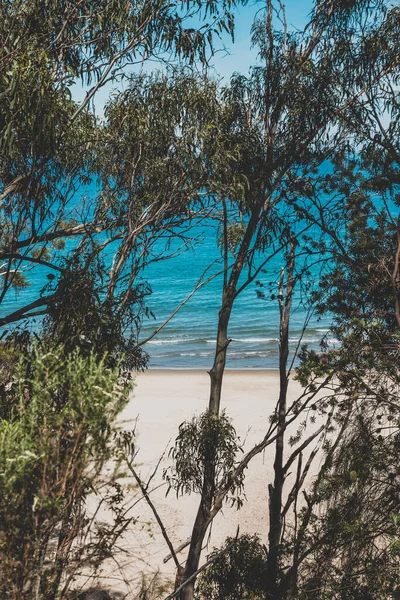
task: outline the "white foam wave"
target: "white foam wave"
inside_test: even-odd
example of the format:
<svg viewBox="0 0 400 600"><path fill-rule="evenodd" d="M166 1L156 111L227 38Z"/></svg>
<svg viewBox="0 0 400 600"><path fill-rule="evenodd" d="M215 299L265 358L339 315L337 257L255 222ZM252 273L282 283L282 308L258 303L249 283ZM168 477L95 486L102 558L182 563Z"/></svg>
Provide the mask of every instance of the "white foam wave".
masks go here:
<svg viewBox="0 0 400 600"><path fill-rule="evenodd" d="M147 344L156 345L176 344L190 342L196 341L193 339L181 338L171 339L167 339L150 340Z"/></svg>
<svg viewBox="0 0 400 600"><path fill-rule="evenodd" d="M200 343L215 344L217 340L213 339L193 338L165 338L161 339L151 340L146 344L153 345L181 344L184 343ZM232 338L232 342L239 343L258 343L279 342L279 338L265 337L251 337L247 338Z"/></svg>
<svg viewBox="0 0 400 600"><path fill-rule="evenodd" d="M187 344L215 344L216 343L215 339L191 338L167 338L163 339L151 340L146 344L153 345L164 345ZM251 337L247 338L232 338L232 342L236 343L249 344L279 343L279 338L273 337ZM303 343L319 343L322 339L319 337L303 337L301 341ZM299 338L295 337L288 338L290 343L299 343ZM338 343L337 339L332 338L327 341L331 344Z"/></svg>
<svg viewBox="0 0 400 600"><path fill-rule="evenodd" d="M258 356L263 357L268 355L269 353L270 352L248 351L245 351L241 352L229 352L229 356L249 356L253 355L254 356Z"/></svg>
<svg viewBox="0 0 400 600"><path fill-rule="evenodd" d="M301 341L302 344L307 343L318 343L322 340L319 337L315 338L311 338L303 337ZM327 345L336 344L340 341L334 338L328 338L327 343L329 344ZM292 343L298 343L299 339L300 338L289 338L289 342Z"/></svg>
<svg viewBox="0 0 400 600"><path fill-rule="evenodd" d="M279 342L279 338L261 337L251 337L249 338L232 338L233 343L234 342L249 343L262 343L275 342Z"/></svg>

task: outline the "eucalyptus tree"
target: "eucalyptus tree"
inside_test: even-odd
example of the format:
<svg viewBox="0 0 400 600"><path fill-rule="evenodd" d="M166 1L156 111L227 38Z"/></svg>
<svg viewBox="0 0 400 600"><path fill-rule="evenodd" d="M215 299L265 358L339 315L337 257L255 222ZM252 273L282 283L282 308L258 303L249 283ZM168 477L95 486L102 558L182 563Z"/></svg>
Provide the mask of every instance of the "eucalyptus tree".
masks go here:
<svg viewBox="0 0 400 600"><path fill-rule="evenodd" d="M395 597L398 592L398 509L400 500L398 474L394 467L399 461L398 395L399 383L398 343L400 322L399 317L399 131L398 72L399 58L397 33L400 10L395 4L375 30L366 29L359 47L360 64L353 74L371 85L369 90L342 113L354 142L354 150L340 153L335 161L333 172L319 183L321 192L337 195L336 210L339 225L334 229L319 208L313 215L327 235L333 256L331 272L321 282L322 297L317 299L320 312L329 311L335 318L331 334L341 342L335 352L324 352L320 357L312 353L304 353L302 368L305 374L311 369L335 369L337 374L336 404L348 421L343 437L334 450L327 448L327 469L313 490L316 520L309 537L317 541L302 548L305 561L299 587L299 597L340 598L344 596L384 598Z"/></svg>
<svg viewBox="0 0 400 600"><path fill-rule="evenodd" d="M399 49L396 31L400 13L398 5L388 8L388 3L370 3L360 32L353 30L346 43L333 49L347 68L340 79L347 96L354 81L361 81L363 86L352 102L337 111L347 130L349 142L331 157L331 171L322 175L304 189L305 201L295 204L301 215L320 230L322 236L316 240L309 239L310 247L330 255L329 270L320 283L320 294L314 297L315 307L323 314L329 313L334 320L330 335L341 342L334 350L325 345L322 353L304 351L298 375L305 385L311 372L321 377L334 372L334 394L328 403L338 435L325 445L325 459L314 486L308 493L291 559L283 558L286 565L292 563L283 577L283 589L290 598L390 597L398 592L397 514L399 503L399 485L392 465L398 463L398 390L399 378L397 348L399 319L398 261L399 251L398 166L398 104L395 88L399 79ZM331 197L331 210L327 212L321 198ZM349 70L349 64L355 57L354 68Z"/></svg>
<svg viewBox="0 0 400 600"><path fill-rule="evenodd" d="M104 156L110 143L105 141L101 123L94 117L92 109L100 89L111 83L117 84L133 68L139 68L146 60L179 61L193 64L196 59L205 63L214 49L215 39L224 31L233 34L233 0L218 2L212 0L171 3L161 0L137 3L121 1L45 2L13 0L2 2L0 10L0 30L1 48L0 79L1 83L0 114L1 146L0 150L1 246L0 250L1 278L0 302L2 309L0 324L6 325L48 312L49 303L57 297L55 282L62 281L63 294L69 271L78 268L76 261L71 263L64 256L80 243L85 245L91 237L102 232L107 236L117 235L115 228L121 230L123 223L116 218L109 219L103 201L109 191L97 193L92 186L100 171L99 153ZM28 295L25 289L29 283L29 270L38 266L44 269L53 283L51 291L39 290ZM71 94L75 85L84 85L88 91L81 102L72 101ZM9 299L12 288L19 290L22 296L18 310L11 306ZM147 218L136 209L135 216L143 221ZM107 179L107 167L101 178ZM132 212L124 217L132 221Z"/></svg>
<svg viewBox="0 0 400 600"><path fill-rule="evenodd" d="M318 308L322 312L330 311L334 319L331 334L341 342L338 348L320 353L304 352L299 374L306 379L312 371L336 370L336 390L332 408L337 412L340 426L345 426L342 437L335 447L326 447L326 466L309 496L313 519L308 538L300 549L304 562L298 588L299 597L340 598L345 594L362 597L390 598L398 594L398 525L397 518L400 496L397 466L399 459L399 373L398 268L399 244L398 166L393 155L385 152L376 144L364 139L363 150L338 164L328 184L340 195L342 226L331 270L322 280Z"/></svg>
<svg viewBox="0 0 400 600"><path fill-rule="evenodd" d="M294 245L309 241L299 234L299 221L303 220L305 230L314 219L315 204L307 201L315 190L318 167L340 148L346 148L355 139L347 122L352 111L371 94L375 94L381 82L395 73L398 65L398 48L395 43L393 24L391 31L392 52L388 56L379 41L396 13L387 10L386 3L350 3L316 2L310 23L302 33L289 33L280 3L266 2L266 16L253 26L253 41L259 46L261 65L253 68L249 77L235 75L222 97L219 120L214 137L215 157L212 167L215 191L222 204L222 245L226 271L219 314L215 358L210 372L211 384L209 411L218 420L222 386L229 342L228 327L234 302L243 289L249 285L280 247L285 247L289 228L285 226L285 211L290 211L297 228L288 233ZM281 387L275 415L278 425L274 463L275 481L271 487L267 598L280 598L289 593L281 568L284 509L282 489L286 471L283 456L287 425L288 356L286 339L291 307L290 273L288 269L286 306L282 306L282 321L286 328L281 339L280 373ZM193 599L194 580L206 531L213 517L222 505L221 500L242 470L241 465L218 487L213 477L213 460L204 471L202 493L183 577L188 582L181 592L183 600ZM331 199L324 204L319 200L321 210L330 226L328 235L336 231ZM283 27L281 31L274 30L274 13L282 17ZM261 443L255 451L260 451L266 446ZM372 44L374 52L367 52Z"/></svg>
<svg viewBox="0 0 400 600"><path fill-rule="evenodd" d="M202 125L198 108L188 103L192 79L185 74L168 83L163 77L133 78L127 92L108 102L105 124L94 116L92 108L100 89L108 83L117 84L130 68L149 59L205 62L215 39L224 29L233 33L232 1L157 2L47 2L14 0L0 5L0 234L0 326L17 324L38 316L45 315L44 332L55 339L58 350L54 359L55 397L48 399L51 428L39 404L51 390L37 396L27 388L20 389L24 407L14 412L14 364L23 353L18 345L2 346L1 408L5 464L24 461L16 477L3 482L2 513L6 559L2 582L15 597L57 596L67 563L83 557L70 552L78 531L81 535L87 522L83 506L89 486L99 487L98 473L112 454L109 443L112 423L103 399L114 395L94 389L82 399L70 371L75 365L70 350L81 347L83 371L88 364L108 376L112 362L112 386L120 367L144 366L145 357L137 351L135 332L147 287L134 279L151 254L155 238L165 236L201 207L201 156L197 155L196 136ZM32 267L43 269L49 285L26 292ZM7 458L7 451L29 445L33 451L28 457ZM83 102L72 100L73 86L79 83L88 89ZM68 394L70 387L80 417L74 430ZM93 557L104 558L104 536L92 545ZM87 470L90 452L97 476L90 485ZM83 401L94 420L86 431ZM80 468L70 471L75 459L67 450L78 451ZM13 307L13 288L21 294L20 308ZM122 406L120 390L116 390L114 411ZM124 350L126 365L119 363L116 350ZM28 377L40 377L40 371L28 366ZM23 431L25 417L35 425ZM115 522L114 540L123 532ZM61 432L56 441L50 439L57 427ZM86 368L86 386L94 381ZM92 445L100 444L97 461ZM92 435L96 426L103 434ZM46 361L53 357L45 349ZM133 331L129 340L125 330Z"/></svg>
<svg viewBox="0 0 400 600"><path fill-rule="evenodd" d="M84 234L68 260L66 272L56 281L53 300L49 293L45 331L76 344L82 336L99 350L112 351L113 344L124 350L126 365L132 368L144 365L145 357L136 341L146 297L151 291L144 279L146 266L151 262L167 259L170 254L182 251L192 240L191 227L208 214L210 201L205 193L207 172L201 138L214 108L208 98L214 94L215 84L184 71L170 78L166 75L132 76L125 91L106 104L104 125L99 133L99 147L93 165L99 177L99 190L92 218L96 223L107 223L107 229Z"/></svg>
<svg viewBox="0 0 400 600"><path fill-rule="evenodd" d="M214 362L210 372L211 382L209 411L217 418L219 413L223 377L229 343L228 328L232 309L236 298L245 287L255 280L261 269L283 244L278 233L286 230L280 206L291 183L287 174L291 173L297 179L301 172L314 167L322 160L325 141L323 135L331 118L332 108L337 92L332 88L329 74L318 64L303 70L295 68L301 60L298 36L287 34L284 44L282 37L273 31L270 12L265 20L257 23L254 29L254 40L258 43L265 66L255 67L249 77L235 76L224 95L223 123L218 143L232 158L225 167L218 182L222 196L234 209L237 221L235 244L229 244L233 229L231 224L223 224L223 251L226 263L233 262L225 278L218 322L217 343ZM204 482L204 488L193 531L184 578L190 577L198 567L202 543L213 507L216 492L211 470ZM193 597L194 582L190 582L183 591L182 596L185 600ZM282 391L282 404L286 397L287 379L284 372L282 381L286 381ZM262 256L259 262L255 260L258 254Z"/></svg>

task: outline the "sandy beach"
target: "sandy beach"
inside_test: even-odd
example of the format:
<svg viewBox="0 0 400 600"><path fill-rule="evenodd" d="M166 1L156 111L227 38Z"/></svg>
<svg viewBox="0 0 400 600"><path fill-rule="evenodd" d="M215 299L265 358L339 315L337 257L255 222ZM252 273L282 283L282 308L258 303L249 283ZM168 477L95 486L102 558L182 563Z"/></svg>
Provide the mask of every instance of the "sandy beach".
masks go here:
<svg viewBox="0 0 400 600"><path fill-rule="evenodd" d="M194 495L177 498L172 490L166 498L167 487L162 478L162 473L171 463L168 452L176 436L181 423L204 411L208 405L209 387L209 375L204 371L160 371L150 370L137 376L131 399L122 416L123 428L130 429L136 426L138 451L136 462L141 479L147 481L164 452L164 457L150 486L152 500L157 508L175 548L179 547L190 535L198 503L198 497ZM277 371L229 371L225 373L222 403L222 408L231 418L246 451L262 440L269 425L269 417L273 412L279 394L279 380ZM115 589L126 589L129 581L130 593L134 593L138 575L141 571L149 573L159 570L164 578L174 578L174 565L172 559L166 563L162 560L170 554L150 509L137 493L132 495L132 513L137 520L120 544L122 551L118 560L120 570L114 566L111 575L108 567L104 572L104 576ZM259 534L264 540L268 534L268 483L272 482L274 449L272 445L252 460L246 472L244 505L239 511L228 506L215 518L203 556L203 560L213 547L222 545L227 536L234 536L239 525L240 533ZM289 400L295 400L301 392L301 386L292 380L289 387ZM183 562L186 554L185 550L178 555Z"/></svg>

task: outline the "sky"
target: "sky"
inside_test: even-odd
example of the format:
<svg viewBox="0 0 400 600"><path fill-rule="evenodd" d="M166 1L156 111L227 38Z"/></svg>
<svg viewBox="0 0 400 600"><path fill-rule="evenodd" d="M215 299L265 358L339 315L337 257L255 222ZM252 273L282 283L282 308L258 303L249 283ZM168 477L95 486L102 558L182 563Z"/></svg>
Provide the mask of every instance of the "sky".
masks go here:
<svg viewBox="0 0 400 600"><path fill-rule="evenodd" d="M235 38L233 44L227 35L223 40L230 54L223 51L217 53L212 62L214 63L216 72L225 79L229 79L233 72L238 72L247 73L250 66L256 62L256 50L251 48L251 29L254 19L260 12L265 5L263 0L256 1L250 0L247 5L239 7L235 10ZM289 29L302 29L306 24L313 4L311 0L283 0L286 10L287 20Z"/></svg>
<svg viewBox="0 0 400 600"><path fill-rule="evenodd" d="M235 11L235 38L233 43L228 35L224 35L220 41L216 40L215 45L217 51L211 62L212 67L211 71L213 75L226 81L236 72L247 73L250 67L257 62L257 50L251 47L251 28L255 18L265 6L264 0L248 0L246 6L237 7ZM283 0L286 12L288 28L293 30L303 28L307 22L313 4L312 0ZM96 95L95 110L98 115L102 117L105 102L115 87L115 84L110 84L103 87ZM75 85L72 89L73 98L78 102L84 99L85 89L80 85ZM153 62L148 62L145 67L146 72L160 67ZM136 73L139 68L135 68Z"/></svg>

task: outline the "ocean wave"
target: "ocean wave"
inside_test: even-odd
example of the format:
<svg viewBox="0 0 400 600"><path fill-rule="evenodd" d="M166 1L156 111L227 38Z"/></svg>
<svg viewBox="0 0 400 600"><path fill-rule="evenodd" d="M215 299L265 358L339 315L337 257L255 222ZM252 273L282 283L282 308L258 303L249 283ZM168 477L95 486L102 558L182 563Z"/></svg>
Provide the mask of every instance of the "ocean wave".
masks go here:
<svg viewBox="0 0 400 600"><path fill-rule="evenodd" d="M151 340L147 342L147 344L152 345L157 345L174 344L183 343L186 341L193 341L191 340L186 340L183 338L179 338L175 339L163 339Z"/></svg>
<svg viewBox="0 0 400 600"><path fill-rule="evenodd" d="M301 344L318 344L322 341L320 337L315 338L311 338L303 337L301 340ZM329 345L340 343L338 342L340 341L335 338L328 338L325 342ZM300 338L289 338L289 343L298 343L299 339Z"/></svg>
<svg viewBox="0 0 400 600"><path fill-rule="evenodd" d="M183 338L168 338L151 340L146 344L151 345L166 345L189 344L211 344L215 345L216 341L215 339L195 338L181 337ZM262 344L279 343L279 338L275 337L250 337L246 338L231 338L232 342L236 344ZM301 343L319 343L322 339L319 337L308 337L304 336L301 340ZM300 338L298 337L289 337L289 343L298 343ZM336 343L339 341L335 339L330 339L328 343Z"/></svg>
<svg viewBox="0 0 400 600"><path fill-rule="evenodd" d="M266 351L244 351L240 352L228 352L228 356L255 356L264 357L270 354L270 352Z"/></svg>
<svg viewBox="0 0 400 600"><path fill-rule="evenodd" d="M154 340L150 340L147 344L152 345L183 344L194 343L213 344L217 343L215 339L207 339L199 337L195 338L181 337L183 338L167 338ZM260 343L279 342L279 338L271 337L251 337L247 338L231 338L232 342L239 343Z"/></svg>
<svg viewBox="0 0 400 600"><path fill-rule="evenodd" d="M249 343L262 343L275 342L279 342L279 338L261 337L251 337L249 338L232 338L233 343L234 342Z"/></svg>

